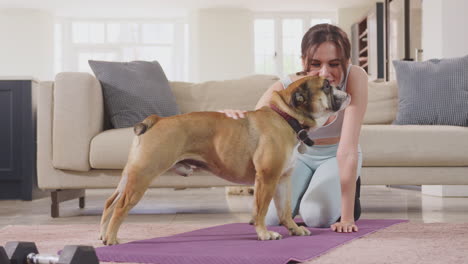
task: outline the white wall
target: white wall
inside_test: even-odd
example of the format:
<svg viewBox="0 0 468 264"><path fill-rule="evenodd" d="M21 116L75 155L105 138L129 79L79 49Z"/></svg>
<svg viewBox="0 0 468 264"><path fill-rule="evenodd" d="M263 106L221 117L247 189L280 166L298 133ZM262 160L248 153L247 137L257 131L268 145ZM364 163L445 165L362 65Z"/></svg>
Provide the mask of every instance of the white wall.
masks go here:
<svg viewBox="0 0 468 264"><path fill-rule="evenodd" d="M443 57L442 46L442 0L431 0L429 1L423 1L422 6L423 15L422 16L422 22L423 26L422 33L423 59L426 60L432 58L439 58Z"/></svg>
<svg viewBox="0 0 468 264"><path fill-rule="evenodd" d="M423 51L423 56L425 60L433 58L447 58L468 55L468 31L466 27L468 24L468 18L465 11L468 10L468 1L464 0L426 0L422 2L423 16Z"/></svg>
<svg viewBox="0 0 468 264"><path fill-rule="evenodd" d="M347 33L348 37L351 42L351 26L355 23L363 18L367 15L371 8L375 6L375 2L371 4L357 7L353 8L342 8L338 9L338 21L337 25Z"/></svg>
<svg viewBox="0 0 468 264"><path fill-rule="evenodd" d="M196 9L190 14L191 40L191 47L190 51L191 61L191 81L223 80L243 77L254 73L253 13L247 9L229 8Z"/></svg>
<svg viewBox="0 0 468 264"><path fill-rule="evenodd" d="M442 36L443 46L442 51L444 57L452 57L468 55L468 18L467 14L468 6L468 1L464 0L443 0L442 10L443 14L442 15L443 19L442 23Z"/></svg>
<svg viewBox="0 0 468 264"><path fill-rule="evenodd" d="M30 9L0 9L0 34L2 37L0 44L0 76L31 76L40 80L51 80L53 77L53 39L54 19L53 15L45 11Z"/></svg>

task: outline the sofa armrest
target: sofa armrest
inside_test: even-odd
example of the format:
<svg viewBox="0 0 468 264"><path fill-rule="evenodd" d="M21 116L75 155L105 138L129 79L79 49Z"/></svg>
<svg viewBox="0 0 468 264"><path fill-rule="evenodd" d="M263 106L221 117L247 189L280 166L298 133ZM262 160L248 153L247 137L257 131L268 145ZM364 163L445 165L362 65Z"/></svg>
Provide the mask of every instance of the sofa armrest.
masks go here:
<svg viewBox="0 0 468 264"><path fill-rule="evenodd" d="M104 105L101 85L97 79L89 73L68 72L58 73L55 79L53 98L53 165L55 168L79 171L87 171L91 169L89 159L90 147L90 143L93 137L103 131L104 117Z"/></svg>

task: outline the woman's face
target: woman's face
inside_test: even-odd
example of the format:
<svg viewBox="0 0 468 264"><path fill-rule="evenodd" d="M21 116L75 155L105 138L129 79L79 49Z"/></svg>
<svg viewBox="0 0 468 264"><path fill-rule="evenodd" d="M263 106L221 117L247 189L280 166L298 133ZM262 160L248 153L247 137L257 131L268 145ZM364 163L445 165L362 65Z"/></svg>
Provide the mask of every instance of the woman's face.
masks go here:
<svg viewBox="0 0 468 264"><path fill-rule="evenodd" d="M334 44L330 42L325 42L319 45L311 59L307 61L303 60L304 68L307 69L307 75L317 76L316 75L326 78L332 85L340 85L343 74L341 63L338 50ZM308 63L310 65L305 65Z"/></svg>

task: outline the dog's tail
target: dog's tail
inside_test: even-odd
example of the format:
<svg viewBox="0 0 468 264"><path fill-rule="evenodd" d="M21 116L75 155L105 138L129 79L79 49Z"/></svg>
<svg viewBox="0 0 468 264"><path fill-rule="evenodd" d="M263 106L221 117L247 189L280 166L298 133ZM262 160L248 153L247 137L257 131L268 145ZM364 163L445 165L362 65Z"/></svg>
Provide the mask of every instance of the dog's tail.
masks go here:
<svg viewBox="0 0 468 264"><path fill-rule="evenodd" d="M148 117L141 122L134 125L134 133L138 136L143 134L154 125L157 121L161 119L162 118L156 115L152 115Z"/></svg>

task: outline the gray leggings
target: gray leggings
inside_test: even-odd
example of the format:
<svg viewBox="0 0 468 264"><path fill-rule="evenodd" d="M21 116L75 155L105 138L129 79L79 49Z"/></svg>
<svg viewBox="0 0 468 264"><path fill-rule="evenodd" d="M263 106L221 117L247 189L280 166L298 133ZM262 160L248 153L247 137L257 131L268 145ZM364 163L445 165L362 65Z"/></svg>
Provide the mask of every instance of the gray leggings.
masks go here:
<svg viewBox="0 0 468 264"><path fill-rule="evenodd" d="M341 214L341 189L339 171L336 156L338 144L331 145L319 145L308 147L306 153L302 154L298 153L296 148L295 153L296 163L291 176L291 191L292 189L291 204L292 214L293 218L299 213L305 224L310 227L329 227L339 219ZM279 221L276 208L272 199L266 217L266 225L279 225ZM362 163L362 154L359 146L358 156L357 178L360 174Z"/></svg>

